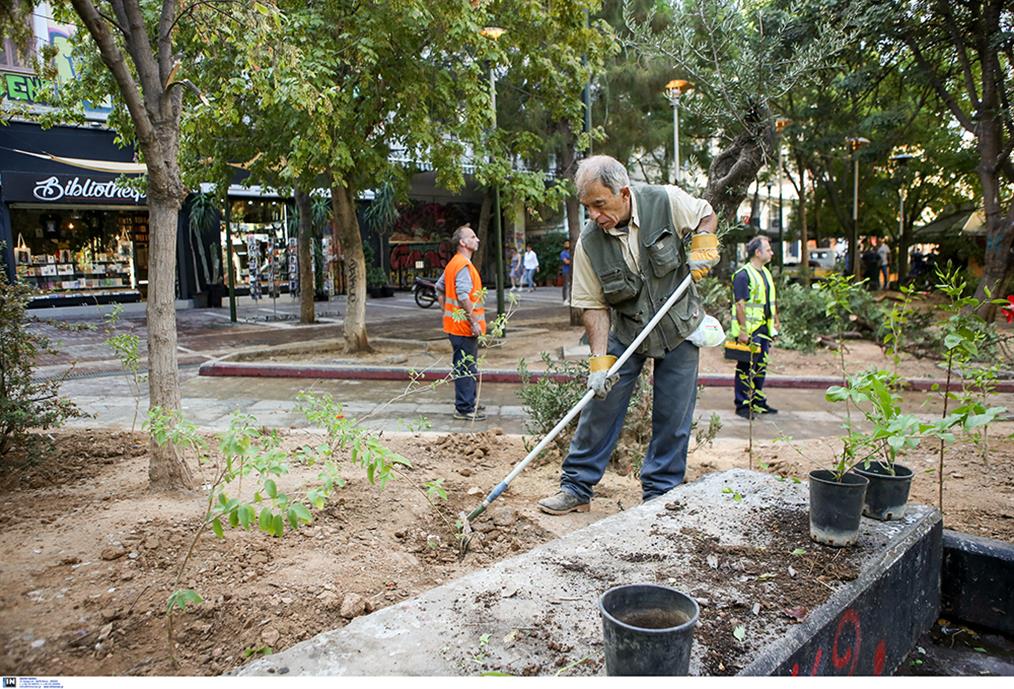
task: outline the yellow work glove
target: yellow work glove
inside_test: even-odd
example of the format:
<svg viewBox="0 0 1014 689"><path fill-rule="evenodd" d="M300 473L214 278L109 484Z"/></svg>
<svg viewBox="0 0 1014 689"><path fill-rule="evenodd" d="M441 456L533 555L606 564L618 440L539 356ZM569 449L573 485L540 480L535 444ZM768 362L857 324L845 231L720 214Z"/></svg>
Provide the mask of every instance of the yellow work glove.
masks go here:
<svg viewBox="0 0 1014 689"><path fill-rule="evenodd" d="M608 355L601 355L599 356L591 356L589 360L589 371L587 387L595 392L595 397L603 399L607 396L611 388L617 379L616 375L608 376L608 371L617 360L616 356Z"/></svg>
<svg viewBox="0 0 1014 689"><path fill-rule="evenodd" d="M711 268L718 264L720 260L720 255L718 237L711 233L700 233L692 236L691 241L691 248L688 263L694 282L698 282L709 273Z"/></svg>

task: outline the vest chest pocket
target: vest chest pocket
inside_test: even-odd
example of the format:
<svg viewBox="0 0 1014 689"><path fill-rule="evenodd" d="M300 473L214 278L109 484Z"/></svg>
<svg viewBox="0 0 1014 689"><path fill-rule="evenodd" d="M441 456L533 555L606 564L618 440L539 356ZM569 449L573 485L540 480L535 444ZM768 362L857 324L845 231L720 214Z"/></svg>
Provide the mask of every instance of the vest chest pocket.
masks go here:
<svg viewBox="0 0 1014 689"><path fill-rule="evenodd" d="M642 284L640 277L632 274L628 271L616 269L605 272L599 276L603 290L605 301L611 306L618 307L624 302L635 300L640 292Z"/></svg>
<svg viewBox="0 0 1014 689"><path fill-rule="evenodd" d="M654 242L646 247L650 263L655 277L661 277L667 275L678 267L680 262L680 240L667 228L662 231Z"/></svg>

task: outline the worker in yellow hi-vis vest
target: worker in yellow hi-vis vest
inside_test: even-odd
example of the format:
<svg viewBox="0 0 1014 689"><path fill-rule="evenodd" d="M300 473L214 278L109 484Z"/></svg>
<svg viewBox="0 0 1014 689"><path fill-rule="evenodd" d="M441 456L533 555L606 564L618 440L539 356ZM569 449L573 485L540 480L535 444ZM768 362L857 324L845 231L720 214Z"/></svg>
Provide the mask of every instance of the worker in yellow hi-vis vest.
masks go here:
<svg viewBox="0 0 1014 689"><path fill-rule="evenodd" d="M753 344L754 350L747 361L738 361L735 382L735 396L736 414L744 418L749 418L753 415L777 413L777 409L770 406L763 390L770 346L780 327L777 310L775 285L771 274L766 266L771 261L773 254L768 237L756 236L747 245L748 260L733 276L733 300L731 326L728 335L741 344Z"/></svg>

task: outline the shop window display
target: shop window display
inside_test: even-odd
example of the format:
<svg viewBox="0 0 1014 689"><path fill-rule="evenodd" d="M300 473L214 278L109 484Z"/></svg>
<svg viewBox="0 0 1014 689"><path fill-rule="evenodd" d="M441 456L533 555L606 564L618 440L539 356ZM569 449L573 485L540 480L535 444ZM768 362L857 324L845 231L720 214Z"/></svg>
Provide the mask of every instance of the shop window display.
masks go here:
<svg viewBox="0 0 1014 689"><path fill-rule="evenodd" d="M257 199L231 199L233 263L237 291L248 288L250 296L256 299L263 296L277 296L289 287L289 262L286 255L286 210L283 202ZM224 221L222 227L222 246L224 252L227 245ZM226 265L227 257L223 255L223 265Z"/></svg>
<svg viewBox="0 0 1014 689"><path fill-rule="evenodd" d="M12 234L16 238L14 255L17 279L35 290L35 302L56 304L61 300L72 300L76 303L101 303L111 301L136 301L142 296L147 274L147 215L117 211L60 209L55 210L11 209Z"/></svg>

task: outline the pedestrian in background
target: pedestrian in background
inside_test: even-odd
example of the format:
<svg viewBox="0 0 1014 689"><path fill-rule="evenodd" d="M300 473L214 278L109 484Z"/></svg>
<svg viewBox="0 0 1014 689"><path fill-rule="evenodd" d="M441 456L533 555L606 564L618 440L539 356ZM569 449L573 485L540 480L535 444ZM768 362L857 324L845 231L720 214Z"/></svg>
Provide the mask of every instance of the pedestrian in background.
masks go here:
<svg viewBox="0 0 1014 689"><path fill-rule="evenodd" d="M509 276L511 283L511 291L520 291L520 286L523 278L524 268L523 270L522 256L516 248L512 247L510 250L509 271Z"/></svg>
<svg viewBox="0 0 1014 689"><path fill-rule="evenodd" d="M881 282L880 289L887 290L890 285L890 274L891 252L886 240L882 239L877 251L880 261Z"/></svg>
<svg viewBox="0 0 1014 689"><path fill-rule="evenodd" d="M560 253L561 269L563 279L562 294L564 304L568 304L570 293L570 286L572 258L570 248L570 241L565 239L563 249Z"/></svg>
<svg viewBox="0 0 1014 689"><path fill-rule="evenodd" d="M748 260L733 276L733 300L731 326L728 335L742 344L752 344L756 351L752 351L748 361L737 361L737 369L734 383L734 395L736 415L748 419L759 414L775 414L777 410L769 405L763 389L768 361L770 345L779 328L774 280L767 266L774 255L767 237L755 236L747 245Z"/></svg>
<svg viewBox="0 0 1014 689"><path fill-rule="evenodd" d="M529 243L526 247L526 252L523 259L524 275L524 279L528 286L528 291L535 292L535 275L539 265L538 256L532 247ZM524 286L524 281L521 286Z"/></svg>
<svg viewBox="0 0 1014 689"><path fill-rule="evenodd" d="M478 337L486 333L481 277L470 260L479 247L479 240L468 224L455 229L451 242L457 247L457 252L447 264L435 287L443 311L443 331L447 333L452 346L452 372L455 390L455 419L468 420L482 420L486 418L476 399Z"/></svg>

